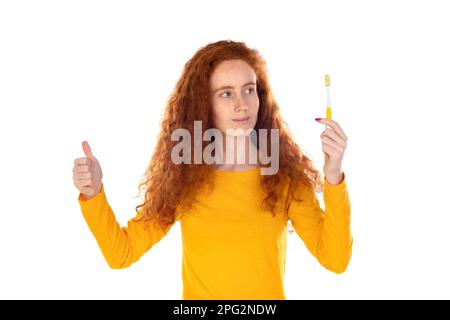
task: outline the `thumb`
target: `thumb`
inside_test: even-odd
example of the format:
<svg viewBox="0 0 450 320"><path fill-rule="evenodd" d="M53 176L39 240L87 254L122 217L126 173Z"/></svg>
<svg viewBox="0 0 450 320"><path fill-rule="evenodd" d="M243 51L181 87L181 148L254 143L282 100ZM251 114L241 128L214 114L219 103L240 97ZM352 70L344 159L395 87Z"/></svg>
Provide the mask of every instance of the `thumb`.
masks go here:
<svg viewBox="0 0 450 320"><path fill-rule="evenodd" d="M84 153L86 156L86 157L90 158L94 158L93 154L92 153L91 149L87 141L83 141L82 144L83 149Z"/></svg>

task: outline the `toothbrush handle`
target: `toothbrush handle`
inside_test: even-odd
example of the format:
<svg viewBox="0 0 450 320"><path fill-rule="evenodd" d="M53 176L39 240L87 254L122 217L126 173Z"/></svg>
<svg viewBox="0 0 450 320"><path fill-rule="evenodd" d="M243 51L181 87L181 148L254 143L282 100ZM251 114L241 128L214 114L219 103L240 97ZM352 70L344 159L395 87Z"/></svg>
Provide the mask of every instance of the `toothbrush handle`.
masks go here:
<svg viewBox="0 0 450 320"><path fill-rule="evenodd" d="M327 119L331 119L332 118L332 114L330 104L328 104L327 107L326 113L326 117ZM328 124L327 126L326 124L326 129L329 128Z"/></svg>

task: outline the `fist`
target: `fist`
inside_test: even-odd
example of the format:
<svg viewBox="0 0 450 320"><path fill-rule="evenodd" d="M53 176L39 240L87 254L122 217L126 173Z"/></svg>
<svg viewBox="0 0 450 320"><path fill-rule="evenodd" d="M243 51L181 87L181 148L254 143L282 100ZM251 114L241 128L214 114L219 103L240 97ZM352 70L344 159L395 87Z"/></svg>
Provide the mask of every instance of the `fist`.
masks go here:
<svg viewBox="0 0 450 320"><path fill-rule="evenodd" d="M75 187L84 195L87 200L91 199L101 191L103 174L99 162L93 155L91 151L90 147L87 141L83 141L82 146L85 156L85 157L75 159L74 163L73 174L73 179Z"/></svg>

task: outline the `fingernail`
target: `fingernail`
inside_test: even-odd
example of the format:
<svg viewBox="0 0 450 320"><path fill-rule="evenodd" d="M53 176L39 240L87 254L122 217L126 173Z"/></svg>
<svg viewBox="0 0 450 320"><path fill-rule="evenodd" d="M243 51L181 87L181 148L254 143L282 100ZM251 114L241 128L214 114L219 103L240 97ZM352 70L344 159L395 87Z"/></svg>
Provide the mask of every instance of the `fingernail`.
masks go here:
<svg viewBox="0 0 450 320"><path fill-rule="evenodd" d="M315 118L316 121L320 121L322 119L320 118Z"/></svg>

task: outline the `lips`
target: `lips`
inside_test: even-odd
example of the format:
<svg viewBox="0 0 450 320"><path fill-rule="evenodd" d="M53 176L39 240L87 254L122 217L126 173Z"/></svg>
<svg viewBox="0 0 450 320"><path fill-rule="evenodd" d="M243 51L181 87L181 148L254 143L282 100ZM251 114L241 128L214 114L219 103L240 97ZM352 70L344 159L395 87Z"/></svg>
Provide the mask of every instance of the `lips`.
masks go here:
<svg viewBox="0 0 450 320"><path fill-rule="evenodd" d="M238 122L244 122L248 120L249 119L251 118L248 116L247 117L243 117L232 119L233 121Z"/></svg>

